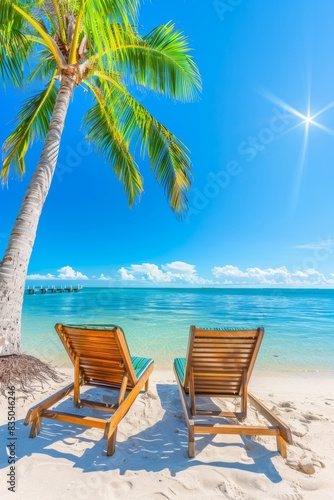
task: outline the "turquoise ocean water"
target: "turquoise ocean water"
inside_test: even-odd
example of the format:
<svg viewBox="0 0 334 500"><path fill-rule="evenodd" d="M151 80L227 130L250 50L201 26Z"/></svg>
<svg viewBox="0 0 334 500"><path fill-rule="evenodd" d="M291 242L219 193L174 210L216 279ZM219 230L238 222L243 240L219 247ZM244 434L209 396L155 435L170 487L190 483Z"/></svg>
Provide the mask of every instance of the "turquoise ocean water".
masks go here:
<svg viewBox="0 0 334 500"><path fill-rule="evenodd" d="M334 290L286 289L175 289L85 288L78 293L25 295L22 331L23 351L57 363L67 363L67 356L53 327L57 323L91 323L118 324L125 332L131 354L155 358L158 368L171 367L173 358L185 356L190 325L209 328L226 327L254 328L261 325L266 329L256 368L264 370L303 371L334 371Z"/></svg>

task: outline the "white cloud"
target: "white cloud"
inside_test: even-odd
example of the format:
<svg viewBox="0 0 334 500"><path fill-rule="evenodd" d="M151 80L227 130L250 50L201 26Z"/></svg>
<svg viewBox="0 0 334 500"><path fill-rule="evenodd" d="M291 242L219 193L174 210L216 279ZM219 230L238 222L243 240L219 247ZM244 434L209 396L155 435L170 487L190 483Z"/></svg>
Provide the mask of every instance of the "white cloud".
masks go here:
<svg viewBox="0 0 334 500"><path fill-rule="evenodd" d="M231 265L227 265L223 267L214 267L212 270L213 275L218 279L221 275L235 277L243 277L244 273L243 272L238 269L240 268Z"/></svg>
<svg viewBox="0 0 334 500"><path fill-rule="evenodd" d="M160 267L155 264L147 263L139 264L131 264L128 269L122 268L118 271L125 281L130 279L155 283L164 283L169 284L174 283L195 285L199 284L203 285L208 284L214 284L214 281L205 279L198 276L195 266L181 261L176 261L163 265Z"/></svg>
<svg viewBox="0 0 334 500"><path fill-rule="evenodd" d="M130 268L132 275L144 275L144 277L150 281L157 282L172 282L172 276L170 272L164 273L157 265L148 263L144 263L140 265L132 264Z"/></svg>
<svg viewBox="0 0 334 500"><path fill-rule="evenodd" d="M58 275L56 276L50 273L44 275L38 274L32 274L27 276L27 279L31 280L35 279L42 280L85 280L90 279L79 271L75 271L72 267L68 266L64 266L57 270Z"/></svg>
<svg viewBox="0 0 334 500"><path fill-rule="evenodd" d="M78 271L75 271L72 267L68 266L64 266L57 270L58 274L59 272L58 278L61 279L65 280L69 279L73 280L82 279L88 279L88 277Z"/></svg>
<svg viewBox="0 0 334 500"><path fill-rule="evenodd" d="M112 280L112 277L108 276L106 276L102 273L98 279L102 281L108 281Z"/></svg>
<svg viewBox="0 0 334 500"><path fill-rule="evenodd" d="M242 269L234 265L216 266L211 269L214 279L208 279L198 276L195 265L180 261L175 261L160 266L150 263L132 264L126 268L122 266L118 271L121 281L136 283L148 286L152 284L171 286L175 285L194 286L236 286L260 286L317 287L334 285L334 272L326 276L314 268L290 270L285 266L264 269L257 267ZM44 275L40 274L32 274L27 276L27 280L47 280L51 281L60 280L89 280L87 276L69 266L64 266L57 270L57 274L48 273ZM102 281L112 281L112 277L102 273L99 277L93 275L93 278Z"/></svg>
<svg viewBox="0 0 334 500"><path fill-rule="evenodd" d="M246 285L276 285L299 286L313 286L317 285L321 286L334 284L334 280L328 278L323 274L316 270L311 268L300 271L290 271L284 266L277 268L269 268L265 269L255 268L248 268L244 271L232 265L227 265L223 267L219 267L215 266L212 270L213 275L219 279L229 277L229 283ZM226 281L221 284L226 284Z"/></svg>
<svg viewBox="0 0 334 500"><path fill-rule="evenodd" d="M122 279L126 281L130 281L135 280L135 278L132 274L128 273L128 271L123 267L119 269L118 272L121 276L121 280Z"/></svg>

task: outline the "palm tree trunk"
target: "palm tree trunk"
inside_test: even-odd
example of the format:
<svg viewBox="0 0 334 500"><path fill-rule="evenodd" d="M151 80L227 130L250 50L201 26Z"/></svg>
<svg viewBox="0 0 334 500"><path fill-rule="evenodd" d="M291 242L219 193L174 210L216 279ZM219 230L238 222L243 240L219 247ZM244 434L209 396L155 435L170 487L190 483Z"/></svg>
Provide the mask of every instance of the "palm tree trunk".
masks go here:
<svg viewBox="0 0 334 500"><path fill-rule="evenodd" d="M63 75L52 118L40 160L32 177L13 228L4 257L0 264L0 356L4 356L21 353L21 323L22 307L26 277L30 258L36 235L38 224L45 200L49 191L57 161L62 133L74 83L71 78Z"/></svg>

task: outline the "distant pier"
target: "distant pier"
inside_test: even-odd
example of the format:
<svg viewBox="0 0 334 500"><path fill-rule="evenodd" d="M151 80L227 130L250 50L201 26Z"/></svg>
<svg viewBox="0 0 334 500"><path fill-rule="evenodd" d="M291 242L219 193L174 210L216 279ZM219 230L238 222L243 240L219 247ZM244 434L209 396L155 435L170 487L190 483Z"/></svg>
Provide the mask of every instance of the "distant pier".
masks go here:
<svg viewBox="0 0 334 500"><path fill-rule="evenodd" d="M62 287L50 286L44 287L46 286L34 287L36 286L31 287L29 285L26 289L26 293L30 295L38 294L55 293L77 292L78 292L83 288L82 284L77 286L66 286Z"/></svg>

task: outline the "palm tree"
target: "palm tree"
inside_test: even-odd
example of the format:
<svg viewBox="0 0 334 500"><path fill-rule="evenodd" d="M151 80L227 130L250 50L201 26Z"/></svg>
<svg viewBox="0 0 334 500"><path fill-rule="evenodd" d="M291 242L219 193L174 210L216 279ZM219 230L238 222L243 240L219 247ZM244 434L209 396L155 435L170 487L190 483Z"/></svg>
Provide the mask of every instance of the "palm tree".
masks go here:
<svg viewBox="0 0 334 500"><path fill-rule="evenodd" d="M15 129L6 140L3 147L4 155L1 177L6 181L12 168L22 175L25 171L25 153L36 137L45 141L42 153L25 195L0 266L0 358L2 368L5 357L21 354L20 332L23 295L28 266L42 209L55 171L63 128L71 97L78 86L84 87L93 96L93 106L82 116L87 140L93 143L96 150L103 154L124 186L130 206L143 190L142 178L133 151L139 141L141 157L148 155L152 171L158 183L162 185L172 209L179 214L186 210L191 171L188 151L184 144L163 125L156 120L131 94L132 84L141 86L177 100L191 101L200 90L201 84L198 69L189 53L190 49L187 39L171 22L156 28L144 36L140 34L137 24L139 0L0 0L0 73L4 84L16 87L39 86L40 90L25 100L17 116ZM34 67L29 72L28 62Z"/></svg>

